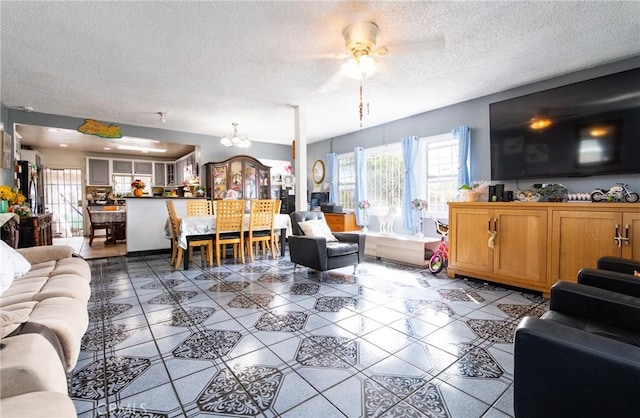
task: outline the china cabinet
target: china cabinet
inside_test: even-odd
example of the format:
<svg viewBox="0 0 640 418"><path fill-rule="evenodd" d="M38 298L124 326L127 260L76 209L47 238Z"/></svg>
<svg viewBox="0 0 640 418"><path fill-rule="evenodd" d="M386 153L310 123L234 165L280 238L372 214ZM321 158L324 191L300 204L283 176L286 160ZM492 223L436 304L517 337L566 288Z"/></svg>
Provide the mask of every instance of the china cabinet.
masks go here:
<svg viewBox="0 0 640 418"><path fill-rule="evenodd" d="M217 200L226 198L241 199L267 199L271 198L270 167L263 165L256 159L250 156L242 155L219 162L210 162L205 164L206 174L208 185L212 199Z"/></svg>

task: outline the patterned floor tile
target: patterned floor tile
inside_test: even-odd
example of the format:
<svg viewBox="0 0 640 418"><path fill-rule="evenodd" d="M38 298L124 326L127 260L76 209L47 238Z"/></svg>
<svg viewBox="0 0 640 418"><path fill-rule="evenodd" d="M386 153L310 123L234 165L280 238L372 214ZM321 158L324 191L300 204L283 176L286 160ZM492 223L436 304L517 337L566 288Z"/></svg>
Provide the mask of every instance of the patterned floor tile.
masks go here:
<svg viewBox="0 0 640 418"><path fill-rule="evenodd" d="M180 358L200 359L209 360L218 358L227 354L236 346L242 337L240 333L236 331L212 330L206 330L200 332L194 333L176 347L172 352L175 357Z"/></svg>
<svg viewBox="0 0 640 418"><path fill-rule="evenodd" d="M302 312L288 312L284 313L280 312L270 312L262 315L256 324L255 328L262 331L273 331L292 332L301 330L305 326L308 315Z"/></svg>
<svg viewBox="0 0 640 418"><path fill-rule="evenodd" d="M303 340L296 357L297 361L306 366L324 367L333 368L347 368L353 366L357 363L358 355L357 343L346 338L342 337L320 336L311 336Z"/></svg>
<svg viewBox="0 0 640 418"><path fill-rule="evenodd" d="M172 311L170 316L166 318L165 324L175 326L192 326L204 322L217 311L213 308L197 307L190 307L186 308L177 308Z"/></svg>
<svg viewBox="0 0 640 418"><path fill-rule="evenodd" d="M260 294L241 294L232 299L227 305L233 308L238 308L255 309L263 307L267 307L274 297L270 295Z"/></svg>
<svg viewBox="0 0 640 418"><path fill-rule="evenodd" d="M235 367L233 371L228 369L222 370L215 375L196 400L198 408L204 412L219 414L225 414L229 416L255 416L268 409L274 401L283 376L281 372L275 368L263 366L250 366L248 367Z"/></svg>
<svg viewBox="0 0 640 418"><path fill-rule="evenodd" d="M70 393L72 397L83 399L99 400L108 395L113 395L122 390L131 383L142 373L150 367L151 361L146 358L109 356L104 360L99 360L89 365L74 373L71 379L71 389ZM105 392L105 380L108 384Z"/></svg>
<svg viewBox="0 0 640 418"><path fill-rule="evenodd" d="M194 291L172 291L170 292L164 292L161 294L152 298L147 301L148 304L160 304L171 305L183 302L188 300L198 295L198 292Z"/></svg>
<svg viewBox="0 0 640 418"><path fill-rule="evenodd" d="M92 260L92 297L88 305L92 324L83 339L81 356L71 378L71 394L80 416L98 416L98 404L109 405L112 416L135 417L219 416L234 417L316 416L365 417L480 417L488 411L501 416L513 416L513 331L522 316L541 316L548 308L548 302L536 295L469 279L448 279L445 271L435 276L425 270L370 259L360 265L355 276L350 267L322 273L302 268L294 272L288 256L277 260L257 258L252 264L228 258L222 267L202 267L198 255L188 271L172 270L167 254ZM145 398L153 400L141 408L139 401Z"/></svg>
<svg viewBox="0 0 640 418"><path fill-rule="evenodd" d="M314 309L315 309L321 312L338 312L344 309L355 309L357 306L357 299L350 297L319 297L316 302Z"/></svg>

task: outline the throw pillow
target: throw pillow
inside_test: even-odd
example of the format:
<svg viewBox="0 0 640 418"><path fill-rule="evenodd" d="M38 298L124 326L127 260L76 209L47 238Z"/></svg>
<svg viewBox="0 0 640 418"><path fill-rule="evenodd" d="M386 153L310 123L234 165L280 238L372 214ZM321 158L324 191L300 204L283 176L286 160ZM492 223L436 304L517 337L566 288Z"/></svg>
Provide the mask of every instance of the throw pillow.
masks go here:
<svg viewBox="0 0 640 418"><path fill-rule="evenodd" d="M4 242L5 241L0 240L0 245L2 248L2 252L7 255L8 259L13 266L14 272L14 278L20 277L27 273L31 268L31 264L19 253L14 249Z"/></svg>
<svg viewBox="0 0 640 418"><path fill-rule="evenodd" d="M333 235L330 229L327 224L325 219L318 219L314 220L305 221L298 224L306 236L313 237L325 237L328 242L338 242L337 238Z"/></svg>
<svg viewBox="0 0 640 418"><path fill-rule="evenodd" d="M15 277L15 274L13 264L4 246L0 246L0 296L6 290L10 287Z"/></svg>

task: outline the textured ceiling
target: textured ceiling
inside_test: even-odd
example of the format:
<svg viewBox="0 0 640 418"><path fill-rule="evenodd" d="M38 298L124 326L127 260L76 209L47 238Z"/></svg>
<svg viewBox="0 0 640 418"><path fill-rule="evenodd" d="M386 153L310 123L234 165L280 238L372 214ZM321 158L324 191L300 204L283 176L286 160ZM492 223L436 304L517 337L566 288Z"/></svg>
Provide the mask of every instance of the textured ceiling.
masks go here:
<svg viewBox="0 0 640 418"><path fill-rule="evenodd" d="M357 82L337 75L342 61L331 56L345 51L342 28L359 19L372 20L380 27L378 46L389 45L389 55L380 61L380 71L367 82L370 113L364 120L364 128L528 83L640 54L640 2L587 2L283 2L146 2L1 2L1 101L10 108L30 106L37 112L96 119L101 121L221 136L232 131L231 122L239 122L239 131L254 141L289 144L294 136L293 104L305 108L307 139L311 142L359 130ZM429 50L408 45L444 37L445 48ZM167 112L167 123L162 125L156 112Z"/></svg>

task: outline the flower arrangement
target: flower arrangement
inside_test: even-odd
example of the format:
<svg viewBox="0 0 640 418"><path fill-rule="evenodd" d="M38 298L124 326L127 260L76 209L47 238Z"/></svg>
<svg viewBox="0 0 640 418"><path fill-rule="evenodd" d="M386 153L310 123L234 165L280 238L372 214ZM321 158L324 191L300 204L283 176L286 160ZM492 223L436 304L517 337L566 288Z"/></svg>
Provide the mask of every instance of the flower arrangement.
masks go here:
<svg viewBox="0 0 640 418"><path fill-rule="evenodd" d="M361 202L360 200L358 207L361 209L368 209L371 205L369 201L367 200L362 200Z"/></svg>
<svg viewBox="0 0 640 418"><path fill-rule="evenodd" d="M13 207L13 212L16 214L20 216L32 216L33 214L31 208L30 208L26 206L18 205Z"/></svg>
<svg viewBox="0 0 640 418"><path fill-rule="evenodd" d="M20 205L25 202L26 198L22 193L15 188L11 188L10 186L6 186L2 185L4 186L0 186L0 200L7 200L10 205Z"/></svg>
<svg viewBox="0 0 640 418"><path fill-rule="evenodd" d="M194 176L188 179L183 182L183 186L190 186L199 185L200 183L200 179L197 177L199 176Z"/></svg>
<svg viewBox="0 0 640 418"><path fill-rule="evenodd" d="M411 208L416 210L419 211L426 210L427 208L427 201L423 199L416 198L411 201Z"/></svg>
<svg viewBox="0 0 640 418"><path fill-rule="evenodd" d="M135 179L131 184L131 187L137 189L143 189L147 186L146 185L143 181L139 179Z"/></svg>

